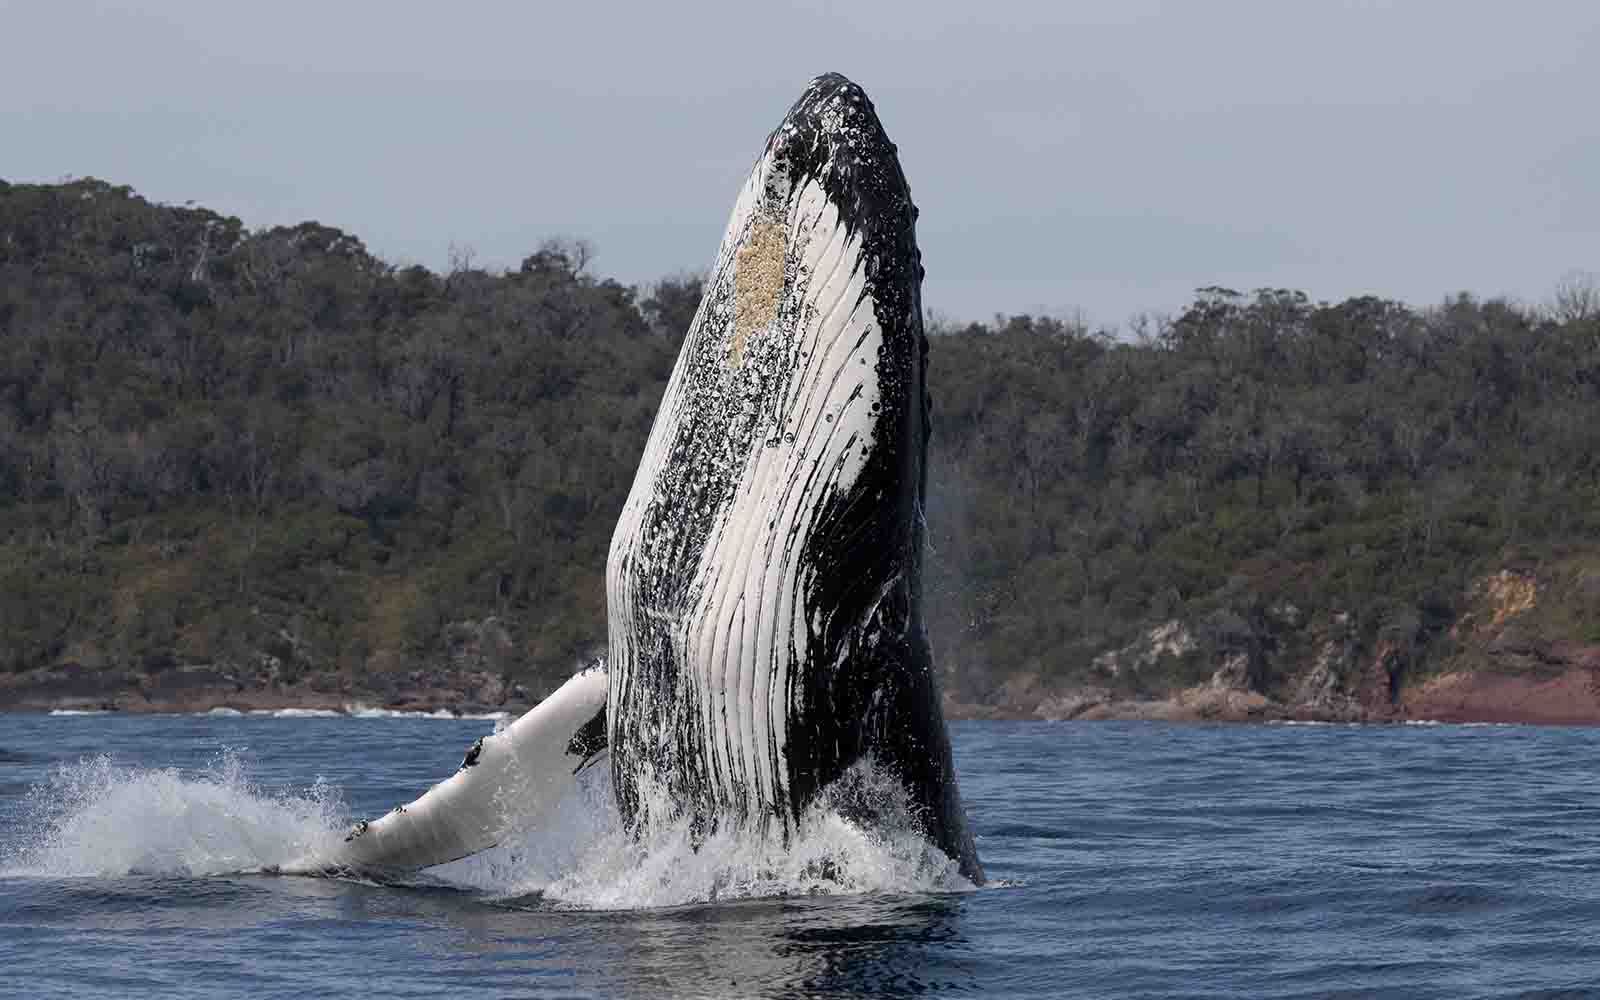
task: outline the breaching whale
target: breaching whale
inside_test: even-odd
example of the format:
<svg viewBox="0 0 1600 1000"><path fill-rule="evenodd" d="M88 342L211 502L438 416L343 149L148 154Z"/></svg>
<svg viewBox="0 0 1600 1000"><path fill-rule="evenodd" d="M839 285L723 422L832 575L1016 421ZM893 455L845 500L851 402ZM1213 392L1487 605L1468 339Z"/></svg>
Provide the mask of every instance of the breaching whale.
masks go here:
<svg viewBox="0 0 1600 1000"><path fill-rule="evenodd" d="M863 90L838 74L815 79L774 132L742 190L614 533L608 560L609 656L608 736L613 780L625 818L639 819L641 776L666 786L669 801L706 827L732 820L789 827L818 792L864 756L899 776L929 837L976 879L982 876L962 809L921 612L922 515L928 418L915 208L895 151Z"/></svg>
<svg viewBox="0 0 1600 1000"><path fill-rule="evenodd" d="M582 673L510 727L476 745L456 775L380 820L359 825L340 852L299 866L431 866L492 845L511 822L536 820L603 744L608 747L617 805L631 827L687 817L701 834L730 825L790 835L807 805L860 761L900 780L915 823L975 883L984 877L962 807L922 613L923 504L929 419L920 290L923 271L914 233L917 212L896 153L863 89L838 74L814 79L771 136L737 199L701 302L668 383L610 547L606 574L609 640L603 686L598 669Z"/></svg>

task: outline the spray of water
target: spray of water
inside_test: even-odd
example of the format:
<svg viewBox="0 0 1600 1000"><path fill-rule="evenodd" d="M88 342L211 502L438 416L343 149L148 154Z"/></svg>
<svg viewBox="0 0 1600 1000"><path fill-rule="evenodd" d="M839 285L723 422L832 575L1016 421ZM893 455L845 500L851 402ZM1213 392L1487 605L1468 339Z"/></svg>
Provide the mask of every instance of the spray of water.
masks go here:
<svg viewBox="0 0 1600 1000"><path fill-rule="evenodd" d="M606 767L593 767L542 828L516 835L495 850L429 871L428 883L443 881L505 903L592 909L634 909L775 896L964 891L971 888L951 861L916 832L899 782L861 764L810 807L791 836L732 828L698 836L687 820L671 820L634 833L624 829L616 810ZM250 782L240 754L226 751L200 773L121 767L103 756L63 768L29 795L21 842L0 852L0 875L25 877L116 876L139 873L199 876L268 869L338 842L351 820L336 791L321 783L301 792L265 792ZM650 815L671 815L662 786L646 780L640 792L653 800Z"/></svg>
<svg viewBox="0 0 1600 1000"><path fill-rule="evenodd" d="M151 874L208 875L257 869L284 863L343 834L344 810L337 794L321 782L300 793L267 793L249 782L240 754L227 749L199 773L120 766L104 755L59 768L49 781L33 788L26 799L20 839L0 850L0 874L57 877Z"/></svg>
<svg viewBox="0 0 1600 1000"><path fill-rule="evenodd" d="M683 905L739 899L808 895L843 895L885 892L947 892L973 889L952 860L931 845L916 828L902 784L867 763L857 766L810 807L789 836L732 826L699 836L685 817L659 821L640 831L625 831L610 800L609 781L597 783L587 791L591 802L604 805L584 811L589 827L567 842L575 849L570 862L556 866L524 865L497 894L510 897L538 894L544 904L587 909L626 909ZM645 779L638 786L649 816L671 816L673 812L663 783Z"/></svg>

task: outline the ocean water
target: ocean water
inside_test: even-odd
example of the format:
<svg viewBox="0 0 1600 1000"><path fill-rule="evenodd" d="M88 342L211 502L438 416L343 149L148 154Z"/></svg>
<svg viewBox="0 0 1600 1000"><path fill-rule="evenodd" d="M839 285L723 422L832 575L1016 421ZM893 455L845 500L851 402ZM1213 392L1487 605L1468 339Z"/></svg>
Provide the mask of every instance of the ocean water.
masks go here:
<svg viewBox="0 0 1600 1000"><path fill-rule="evenodd" d="M394 884L278 876L269 870L451 772L463 749L494 722L381 717L0 716L0 997L610 997L975 996L1014 997L1600 997L1600 730L1437 726L1388 727L965 723L952 726L962 787L991 885L971 888L910 836L864 831L822 808L792 851L723 837L695 851L669 831L643 844L620 833L602 771L570 798L553 824L507 847Z"/></svg>

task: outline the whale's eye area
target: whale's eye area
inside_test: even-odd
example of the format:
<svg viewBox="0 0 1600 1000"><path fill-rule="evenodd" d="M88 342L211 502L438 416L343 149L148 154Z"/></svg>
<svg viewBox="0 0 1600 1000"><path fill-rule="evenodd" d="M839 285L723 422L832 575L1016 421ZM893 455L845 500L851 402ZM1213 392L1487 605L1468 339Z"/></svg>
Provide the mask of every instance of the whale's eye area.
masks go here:
<svg viewBox="0 0 1600 1000"><path fill-rule="evenodd" d="M786 226L783 220L763 217L755 221L747 238L737 253L735 263L734 327L731 348L732 363L737 367L742 364L749 337L762 329L776 316L784 287L784 263L787 243Z"/></svg>

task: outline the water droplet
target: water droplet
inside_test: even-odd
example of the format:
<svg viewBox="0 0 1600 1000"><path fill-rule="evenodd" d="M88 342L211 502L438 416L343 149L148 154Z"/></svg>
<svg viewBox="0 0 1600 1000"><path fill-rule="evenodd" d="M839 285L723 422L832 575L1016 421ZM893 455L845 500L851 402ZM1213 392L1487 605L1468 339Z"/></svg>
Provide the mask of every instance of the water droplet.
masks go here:
<svg viewBox="0 0 1600 1000"><path fill-rule="evenodd" d="M795 440L795 436L792 432L787 434L786 434L784 439L786 443L792 444Z"/></svg>

